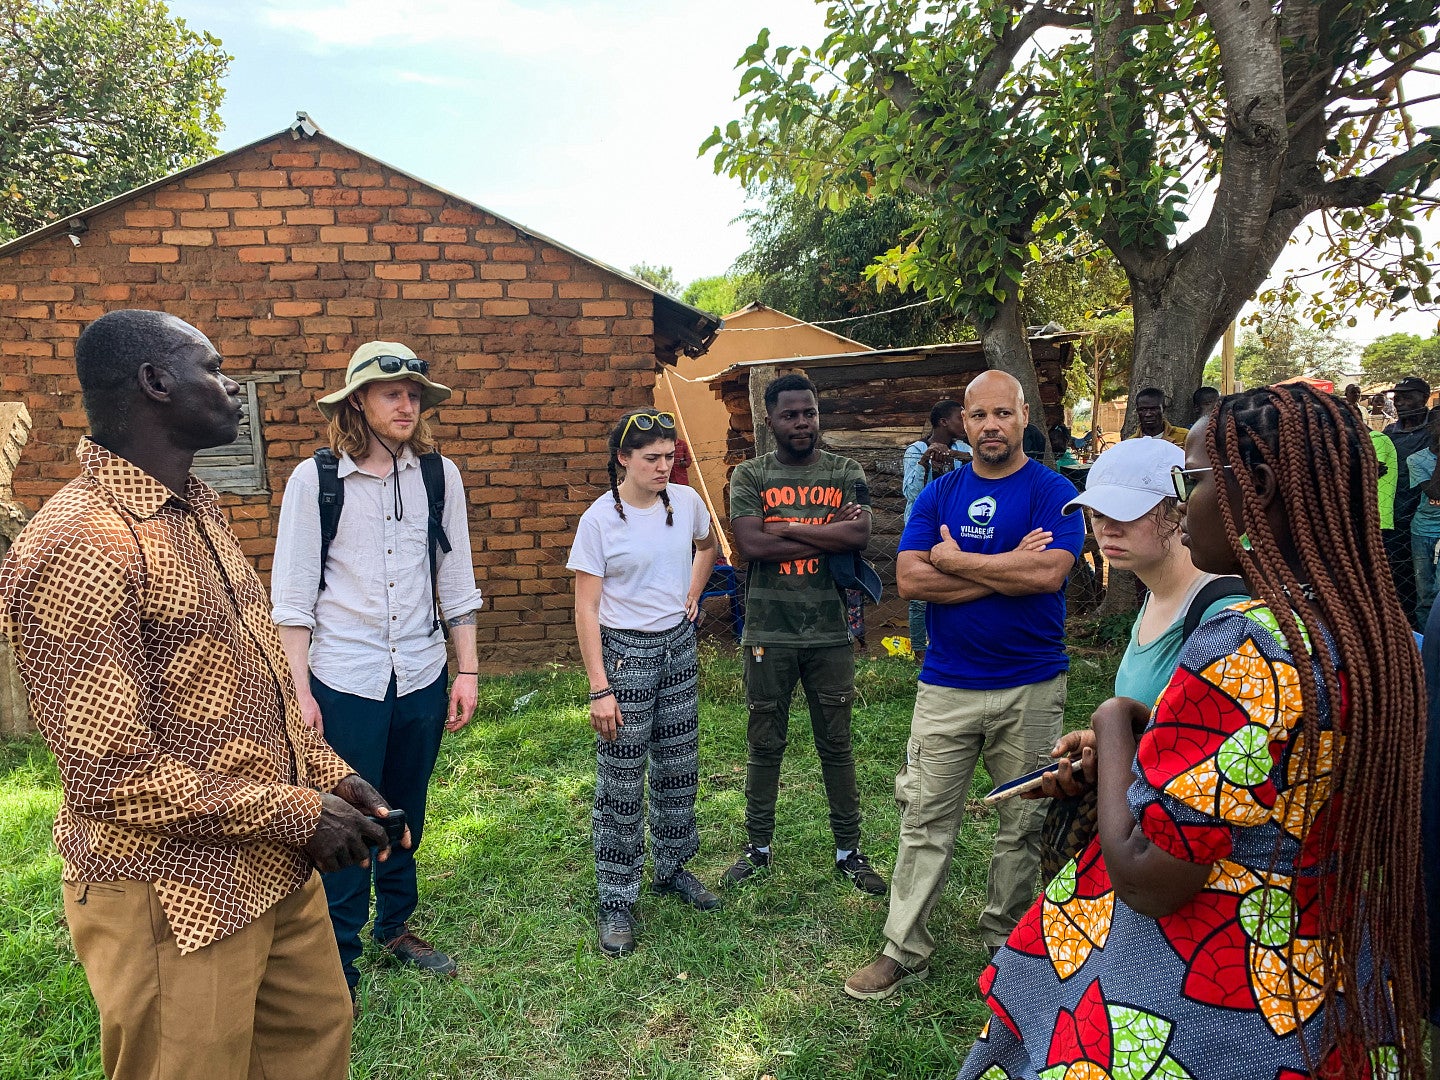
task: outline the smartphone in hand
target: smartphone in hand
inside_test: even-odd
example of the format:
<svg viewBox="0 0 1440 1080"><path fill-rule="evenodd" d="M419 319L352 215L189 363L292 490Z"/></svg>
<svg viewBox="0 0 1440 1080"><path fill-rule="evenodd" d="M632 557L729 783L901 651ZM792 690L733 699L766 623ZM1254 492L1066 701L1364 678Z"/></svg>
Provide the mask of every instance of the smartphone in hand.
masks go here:
<svg viewBox="0 0 1440 1080"><path fill-rule="evenodd" d="M1045 776L1057 772L1061 760L1056 760L992 789L982 800L984 805L993 806L1008 799L1040 790ZM1072 766L1079 768L1079 759L1072 759Z"/></svg>

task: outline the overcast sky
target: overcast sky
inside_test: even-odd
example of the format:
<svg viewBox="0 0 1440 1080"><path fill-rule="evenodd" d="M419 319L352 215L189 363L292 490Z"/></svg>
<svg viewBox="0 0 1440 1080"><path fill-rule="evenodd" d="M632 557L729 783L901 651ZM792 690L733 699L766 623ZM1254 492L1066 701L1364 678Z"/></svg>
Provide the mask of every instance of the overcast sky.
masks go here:
<svg viewBox="0 0 1440 1080"><path fill-rule="evenodd" d="M745 229L733 221L745 205L737 182L714 175L710 160L695 153L713 126L737 117L735 60L766 25L774 43L817 44L823 36L823 8L805 0L419 0L169 0L172 12L217 35L235 58L225 85L223 150L239 146L285 128L301 108L339 140L608 263L625 268L636 262L671 265L680 282L725 271L746 246ZM1425 334L1436 331L1436 318L1416 312L1394 324L1367 320L1350 335L1361 341L1399 329Z"/></svg>

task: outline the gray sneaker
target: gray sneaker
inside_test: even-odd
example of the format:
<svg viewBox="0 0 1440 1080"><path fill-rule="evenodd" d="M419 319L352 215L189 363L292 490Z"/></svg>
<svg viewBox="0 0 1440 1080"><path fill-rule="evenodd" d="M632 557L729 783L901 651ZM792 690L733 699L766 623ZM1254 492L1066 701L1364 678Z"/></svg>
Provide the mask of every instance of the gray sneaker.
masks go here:
<svg viewBox="0 0 1440 1080"><path fill-rule="evenodd" d="M680 869L666 882L652 882L652 889L655 893L673 895L702 912L718 909L721 905L720 898L704 886L696 876L687 870Z"/></svg>
<svg viewBox="0 0 1440 1080"><path fill-rule="evenodd" d="M598 946L605 954L614 957L627 955L635 951L634 920L628 907L616 910L601 910L598 919Z"/></svg>

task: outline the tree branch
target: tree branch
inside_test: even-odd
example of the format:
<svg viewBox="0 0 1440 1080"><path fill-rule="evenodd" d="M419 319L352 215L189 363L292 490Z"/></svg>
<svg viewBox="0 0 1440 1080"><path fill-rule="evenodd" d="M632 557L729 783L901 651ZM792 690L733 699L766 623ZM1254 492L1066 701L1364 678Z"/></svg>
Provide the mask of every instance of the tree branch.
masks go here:
<svg viewBox="0 0 1440 1080"><path fill-rule="evenodd" d="M1428 141L1395 156L1367 174L1300 186L1297 193L1315 208L1355 208L1369 205L1384 195L1398 193L1394 186L1400 175L1413 167L1435 166L1440 160L1440 143Z"/></svg>

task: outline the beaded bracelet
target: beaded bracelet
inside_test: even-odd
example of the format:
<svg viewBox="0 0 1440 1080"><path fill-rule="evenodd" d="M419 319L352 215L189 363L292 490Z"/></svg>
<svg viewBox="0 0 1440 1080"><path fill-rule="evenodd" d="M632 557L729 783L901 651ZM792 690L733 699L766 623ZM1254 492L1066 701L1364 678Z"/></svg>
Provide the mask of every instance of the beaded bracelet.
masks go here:
<svg viewBox="0 0 1440 1080"><path fill-rule="evenodd" d="M588 697L591 702L597 701L609 696L613 696L615 692L613 687L607 687L601 690L589 693Z"/></svg>

